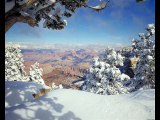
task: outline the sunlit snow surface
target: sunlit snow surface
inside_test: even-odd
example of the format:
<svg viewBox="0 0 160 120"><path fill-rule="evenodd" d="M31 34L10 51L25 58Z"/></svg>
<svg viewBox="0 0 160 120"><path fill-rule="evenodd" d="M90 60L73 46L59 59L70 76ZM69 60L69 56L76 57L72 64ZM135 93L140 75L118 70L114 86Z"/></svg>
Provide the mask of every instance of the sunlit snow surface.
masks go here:
<svg viewBox="0 0 160 120"><path fill-rule="evenodd" d="M10 81L6 81L5 84L5 107L7 108L13 106L15 106L21 104L25 102L32 101L34 99L32 95L34 93L36 93L40 91L38 90L44 87L44 86L34 83L30 82L20 82Z"/></svg>
<svg viewBox="0 0 160 120"><path fill-rule="evenodd" d="M65 89L58 89L50 92L46 95L42 97L39 99L28 102L26 102L23 104L16 106L11 107L7 107L5 110L5 116L6 120L151 120L155 119L155 89L141 90L129 94L121 95L100 95L82 91L77 90ZM10 87L10 91L17 89L26 88L24 84L23 83L23 87L20 83L19 86L15 87ZM12 95L12 99L14 102L16 96ZM12 86L17 84L18 86L17 82L12 82ZM28 83L25 85L29 86L29 84L33 85L31 84L33 83ZM33 86L36 85L35 83Z"/></svg>

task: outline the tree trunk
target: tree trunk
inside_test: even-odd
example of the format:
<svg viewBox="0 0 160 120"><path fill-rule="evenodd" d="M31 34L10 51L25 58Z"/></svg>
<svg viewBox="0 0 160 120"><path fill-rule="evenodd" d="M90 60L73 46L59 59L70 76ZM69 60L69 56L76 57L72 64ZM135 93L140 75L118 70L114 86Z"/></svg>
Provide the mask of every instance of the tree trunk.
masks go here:
<svg viewBox="0 0 160 120"><path fill-rule="evenodd" d="M19 22L28 23L29 25L34 26L36 25L36 21L32 18L28 16L21 16L20 14L18 15L17 13L22 10L27 8L35 3L37 0L27 0L29 1L25 4L21 6L19 6L15 5L13 9L12 9L6 13L5 14L5 33L17 22Z"/></svg>
<svg viewBox="0 0 160 120"><path fill-rule="evenodd" d="M14 15L12 16L11 16L6 20L5 21L5 34L16 22L20 22L27 23L31 26L33 27L37 25L36 20L35 20L29 16L25 16L19 15L21 16Z"/></svg>
<svg viewBox="0 0 160 120"><path fill-rule="evenodd" d="M16 17L12 17L10 20L5 21L5 34L16 22Z"/></svg>

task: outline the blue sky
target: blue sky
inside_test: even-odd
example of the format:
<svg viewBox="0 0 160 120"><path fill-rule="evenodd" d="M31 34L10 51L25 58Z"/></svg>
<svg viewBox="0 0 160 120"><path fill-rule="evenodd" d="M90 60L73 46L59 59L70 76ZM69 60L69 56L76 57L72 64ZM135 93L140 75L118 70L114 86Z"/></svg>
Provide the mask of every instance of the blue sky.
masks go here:
<svg viewBox="0 0 160 120"><path fill-rule="evenodd" d="M145 32L145 28L147 24L151 23L155 23L155 0L145 0L145 2L141 3L136 3L136 0L111 0L110 4L112 5L99 13L93 11L93 10L85 8L81 8L77 10L75 14L70 18L67 19L68 23L68 25L62 30L58 31L54 30L50 30L42 27L42 25L39 26L41 27L30 27L29 25L22 23L17 23L5 34L6 40L6 42L16 42L37 43L35 44L40 43L53 44L62 44L60 43L67 44L75 44L73 45L79 44L83 45L88 44L100 44L105 45L103 44L109 45L107 44L124 45L122 46L130 45L131 43L132 38L137 38L139 32ZM98 1L99 0L90 0L89 4L91 5L95 5Z"/></svg>

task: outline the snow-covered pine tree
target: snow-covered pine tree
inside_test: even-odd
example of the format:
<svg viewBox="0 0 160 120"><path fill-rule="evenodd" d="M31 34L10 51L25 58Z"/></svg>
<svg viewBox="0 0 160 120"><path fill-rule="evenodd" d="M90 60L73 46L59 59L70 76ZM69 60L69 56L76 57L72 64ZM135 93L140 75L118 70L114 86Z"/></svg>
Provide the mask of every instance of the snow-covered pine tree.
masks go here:
<svg viewBox="0 0 160 120"><path fill-rule="evenodd" d="M24 66L23 61L24 63L23 57L21 53L21 50L19 48L20 46L16 44L8 43L7 45L6 43L5 50L5 80L10 81L25 81L26 79L25 74L26 74L24 70Z"/></svg>
<svg viewBox="0 0 160 120"><path fill-rule="evenodd" d="M113 49L109 48L108 47L105 51L104 55L101 56L100 59L105 62L112 66L112 67L115 66L123 66L123 62L124 58L120 53L121 52L117 52Z"/></svg>
<svg viewBox="0 0 160 120"><path fill-rule="evenodd" d="M135 89L138 89L142 87L153 88L155 88L155 39L154 41L153 37L155 33L155 28L154 24L148 24L147 29L146 27L147 32L145 33L139 33L140 40L133 40L132 43L133 41L132 45L134 54L139 57L139 60L136 66L135 71L135 79L132 85L133 87L134 85Z"/></svg>
<svg viewBox="0 0 160 120"><path fill-rule="evenodd" d="M126 46L128 47L125 47L120 50L120 54L126 58L124 60L123 73L127 74L130 78L133 78L134 76L134 72L132 68L132 64L131 59L134 58L134 55L132 51L133 48L130 46Z"/></svg>
<svg viewBox="0 0 160 120"><path fill-rule="evenodd" d="M108 6L109 0L107 1L101 1L98 5L94 6L91 6L87 5L88 0L9 0L5 0L6 5L5 8L5 31L8 31L11 26L17 22L29 23L28 24L33 27L36 26L38 26L39 21L43 22L43 26L50 29L54 29L58 30L62 29L66 26L66 22L65 18L68 18L72 16L78 8L83 7L89 8L95 10L95 11L99 11L102 10Z"/></svg>
<svg viewBox="0 0 160 120"><path fill-rule="evenodd" d="M43 78L42 80L42 75L43 69L41 68L39 68L39 63L36 62L35 64L31 65L29 73L29 78L28 76L29 81L38 83L39 84L45 85Z"/></svg>
<svg viewBox="0 0 160 120"><path fill-rule="evenodd" d="M100 58L95 58L92 66L89 70L89 72L86 77L86 79L84 83L81 88L82 90L99 94L103 94L104 95L106 94L111 95L128 93L128 89L123 85L131 78L127 75L122 73L121 72L119 68L119 67L123 65L123 58L120 53L118 53L113 49L108 49L104 52L106 53Z"/></svg>

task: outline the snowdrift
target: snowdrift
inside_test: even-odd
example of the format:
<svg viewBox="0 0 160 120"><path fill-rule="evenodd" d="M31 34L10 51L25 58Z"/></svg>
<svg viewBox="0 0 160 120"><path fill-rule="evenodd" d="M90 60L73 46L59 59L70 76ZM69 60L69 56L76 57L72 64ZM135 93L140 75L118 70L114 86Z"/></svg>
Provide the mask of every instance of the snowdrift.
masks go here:
<svg viewBox="0 0 160 120"><path fill-rule="evenodd" d="M5 81L5 107L7 108L13 106L15 106L21 104L25 102L32 101L34 99L32 95L34 93L36 93L40 91L38 90L45 87L42 85L31 82L26 82L10 81Z"/></svg>
<svg viewBox="0 0 160 120"><path fill-rule="evenodd" d="M112 95L108 96L100 95L82 91L77 90L65 89L56 89L58 90L53 90L46 95L38 99L15 106L10 107L6 107L5 112L5 114L6 120L19 120L17 119L24 120L140 120L155 119L155 89L141 90L135 92L123 95ZM16 96L12 96L12 101L14 101ZM10 90L13 88L11 86Z"/></svg>

